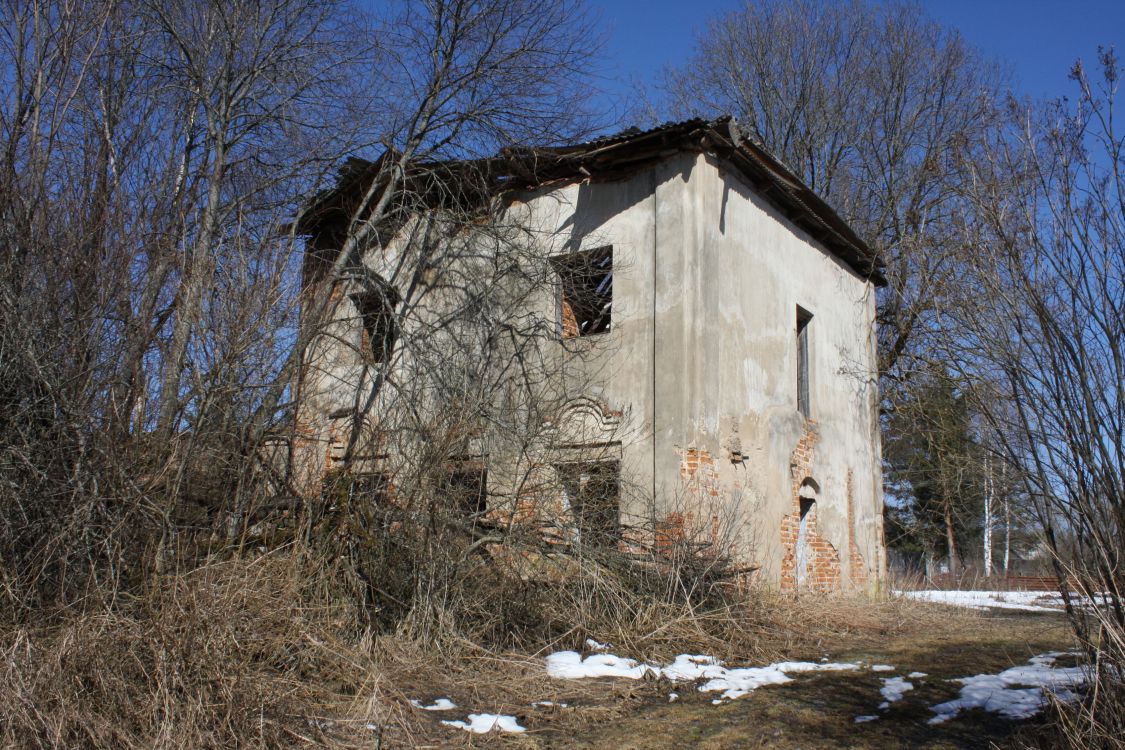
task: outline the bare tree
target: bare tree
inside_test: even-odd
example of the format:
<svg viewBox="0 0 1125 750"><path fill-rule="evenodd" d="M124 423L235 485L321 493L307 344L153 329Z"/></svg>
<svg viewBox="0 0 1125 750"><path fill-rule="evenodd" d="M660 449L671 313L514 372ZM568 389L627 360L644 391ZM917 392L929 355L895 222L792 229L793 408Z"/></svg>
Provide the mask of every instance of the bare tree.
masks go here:
<svg viewBox="0 0 1125 750"><path fill-rule="evenodd" d="M276 354L288 309L293 311L292 243L279 242L277 228L291 211L292 195L317 182L317 173L330 167L350 137L347 128L328 131L315 107L331 107L346 61L330 53L342 30L334 6L309 2L199 4L130 2L83 4L35 0L4 5L1 69L7 93L0 110L3 252L0 305L5 393L2 419L5 557L30 585L62 594L96 569L111 576L129 575L146 533L169 529L193 462L211 465L210 484L217 490L237 463L239 427L258 399L255 390L276 376Z"/></svg>
<svg viewBox="0 0 1125 750"><path fill-rule="evenodd" d="M340 44L339 4L280 1L267 3L226 3L202 5L192 2L138 3L136 8L152 35L151 82L169 95L160 102L170 131L164 145L175 153L172 193L178 232L168 239L177 249L171 261L174 280L168 315L169 336L163 355L156 429L165 440L180 426L185 406L192 401L200 380L209 376L188 366L188 348L199 339L207 292L215 287L228 252L235 264L247 237L270 231L280 223L275 209L292 204L286 193L309 183L310 171L339 152L318 149L323 142L338 144L338 136L328 131L321 109L332 101L327 88L336 84L340 59L331 51ZM184 381L192 368L197 382Z"/></svg>
<svg viewBox="0 0 1125 750"><path fill-rule="evenodd" d="M0 241L4 248L0 279L2 525L4 572L31 589L58 594L81 589L90 574L129 579L162 562L182 531L222 543L256 493L257 456L266 435L291 418L297 375L309 344L331 322L332 288L355 279L366 253L377 252L385 231L442 192L458 206L464 181L448 181L440 163L534 139L541 142L584 132L582 72L592 49L579 4L523 1L401 3L370 17L345 4L295 0L219 3L125 1L96 4L27 0L0 9L0 72L6 93L0 108ZM328 277L303 274L300 208L346 157L381 149L365 199L349 207L344 239L333 250ZM410 294L401 300L406 317L419 300Z"/></svg>
<svg viewBox="0 0 1125 750"><path fill-rule="evenodd" d="M698 37L696 55L684 66L667 73L666 87L672 108L679 113L728 112L735 115L851 223L885 262L889 285L882 293L879 309L880 368L885 396L893 402L900 382L925 365L943 290L955 281L958 272L952 250L964 242L958 211L965 179L960 157L977 153L997 125L1004 80L995 67L951 29L943 28L911 4L891 3L750 0L743 7L715 19Z"/></svg>
<svg viewBox="0 0 1125 750"><path fill-rule="evenodd" d="M305 291L301 329L286 361L285 374L266 395L256 425L260 434L307 356L306 349L332 313L331 289L361 268L365 254L377 252L388 228L414 212L431 208L433 194L464 189L443 180L465 180L465 170L450 171L441 162L495 154L500 149L529 143L548 144L589 134L594 121L587 113L585 72L599 41L585 30L584 8L578 3L540 0L436 0L419 4L409 3L376 25L381 36L374 74L384 126L377 140L387 149L379 158L362 167L360 174L343 173L343 180L361 179L365 188L359 200L345 207L348 219L338 230L327 263L314 274L315 288Z"/></svg>
<svg viewBox="0 0 1125 750"><path fill-rule="evenodd" d="M1125 376L1125 218L1123 185L1125 141L1114 123L1120 68L1113 51L1101 51L1097 79L1079 65L1072 71L1079 95L1043 108L1012 102L1007 133L992 144L988 159L973 159L972 226L976 234L960 301L949 308L948 355L979 381L994 384L978 405L998 437L996 451L1022 483L1035 509L1064 588L1071 624L1093 658L1100 681L1095 700L1075 717L1081 740L1097 746L1118 746L1125 715L1118 676L1125 660L1125 610L1122 605L1125 519L1125 447L1123 443ZM1090 608L1090 596L1102 603Z"/></svg>

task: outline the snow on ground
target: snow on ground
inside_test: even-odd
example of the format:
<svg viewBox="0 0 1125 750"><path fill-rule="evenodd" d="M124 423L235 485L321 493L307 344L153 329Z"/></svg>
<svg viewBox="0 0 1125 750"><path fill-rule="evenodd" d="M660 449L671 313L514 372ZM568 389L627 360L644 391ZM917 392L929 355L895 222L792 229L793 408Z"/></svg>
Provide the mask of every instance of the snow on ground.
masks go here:
<svg viewBox="0 0 1125 750"><path fill-rule="evenodd" d="M547 672L552 677L566 679L576 679L596 677L623 677L633 679L640 679L652 668L648 665L639 664L634 660L620 657L610 654L598 654L590 656L583 660L581 654L573 651L561 651L547 656Z"/></svg>
<svg viewBox="0 0 1125 750"><path fill-rule="evenodd" d="M889 708L890 704L901 700L907 691L913 690L914 686L904 678L898 676L890 678L883 678L883 686L880 691L885 701L878 707L881 709Z"/></svg>
<svg viewBox="0 0 1125 750"><path fill-rule="evenodd" d="M433 711L443 711L455 709L456 705L449 699L444 697L436 699L431 705L423 705L421 701L410 699L411 705L422 710Z"/></svg>
<svg viewBox="0 0 1125 750"><path fill-rule="evenodd" d="M934 724L944 722L966 709L979 708L1000 714L1009 719L1026 719L1038 713L1048 700L1047 693L1051 693L1061 700L1072 700L1076 697L1073 691L1086 683L1087 673L1084 667L1055 668L1054 663L1064 652L1050 652L1032 658L1027 665L1012 668L995 675L979 675L952 680L963 685L959 698L931 707L935 714L928 722Z"/></svg>
<svg viewBox="0 0 1125 750"><path fill-rule="evenodd" d="M713 656L682 654L666 665L644 663L607 653L595 654L585 657L575 651L560 651L549 655L546 660L547 674L557 679L580 679L592 677L619 677L639 679L649 676L666 678L674 682L700 682L698 691L721 693L712 703L717 704L742 697L762 686L787 683L793 680L792 674L819 671L858 671L862 665L845 662L777 662L763 667L728 667ZM1061 700L1071 700L1076 696L1073 691L1087 683L1086 670L1081 667L1054 667L1055 662L1064 652L1050 652L1032 658L1027 665L1012 668L995 675L979 675L951 680L963 685L958 698L932 707L935 716L929 720L931 724L941 723L957 715L960 711L977 707L1000 714L1011 719L1025 719L1037 713L1047 701L1049 692ZM915 687L907 678L896 676L882 679L881 695L885 700L878 708L887 709ZM887 665L871 665L872 672L892 671L894 667ZM855 716L856 723L872 721L879 717L875 716ZM913 680L927 677L926 672L912 672L907 676ZM995 593L991 592L949 592L954 593ZM679 697L671 692L669 701Z"/></svg>
<svg viewBox="0 0 1125 750"><path fill-rule="evenodd" d="M486 733L493 730L518 733L526 731L526 728L519 725L514 716L483 713L481 714L469 714L468 721L442 721L441 724L480 734Z"/></svg>
<svg viewBox="0 0 1125 750"><path fill-rule="evenodd" d="M1080 607L1089 608L1096 606L1106 606L1111 604L1111 597L1104 593L1092 595L1088 597L1072 592L1071 597L1072 604ZM1061 609L1065 606L1061 593L1053 592L1046 592L1041 594L1040 603L1044 605L1052 605Z"/></svg>
<svg viewBox="0 0 1125 750"><path fill-rule="evenodd" d="M601 643L591 638L587 638L585 642L586 647L593 651L602 652L608 651L611 645L607 643Z"/></svg>
<svg viewBox="0 0 1125 750"><path fill-rule="evenodd" d="M655 677L664 677L675 682L706 680L698 689L702 692L721 692L721 696L712 703L718 703L739 698L764 685L781 684L793 680L788 674L818 671L858 670L861 665L853 663L780 662L761 667L728 668L712 656L682 654L669 664L663 666L638 662L610 654L597 654L584 658L575 651L560 651L547 656L547 672L552 677L563 679L579 679L591 677L622 677L632 679L640 679L650 674Z"/></svg>
<svg viewBox="0 0 1125 750"><path fill-rule="evenodd" d="M1041 612L1058 612L1061 608L1061 601L1057 595L1042 592L1022 591L975 591L929 590L927 591L900 591L896 593L906 598L917 600L978 609L994 608Z"/></svg>
<svg viewBox="0 0 1125 750"><path fill-rule="evenodd" d="M714 677L709 681L700 686L699 690L705 692L722 691L721 698L711 701L716 704L726 700L732 700L743 696L763 685L778 684L791 681L790 673L799 673L815 671L859 670L859 664L848 663L778 662L765 667L733 668L725 671L724 675Z"/></svg>

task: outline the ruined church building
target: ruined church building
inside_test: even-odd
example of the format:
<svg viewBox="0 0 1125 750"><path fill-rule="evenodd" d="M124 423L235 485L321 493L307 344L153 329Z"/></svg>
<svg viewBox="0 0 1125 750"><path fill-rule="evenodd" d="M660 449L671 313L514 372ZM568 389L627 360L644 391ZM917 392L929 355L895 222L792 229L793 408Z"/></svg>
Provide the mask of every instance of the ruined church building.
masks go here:
<svg viewBox="0 0 1125 750"><path fill-rule="evenodd" d="M559 346L590 347L587 381L560 418L557 452L547 459L558 474L559 506L580 517L594 487L613 498L609 518L573 520L585 532L611 534L654 505L661 518L655 533L731 533L738 556L764 581L783 590L875 589L885 577L875 326L875 288L886 284L871 251L829 206L728 118L682 122L541 152L549 178L520 191L520 208L550 239L551 265L557 277L545 316L555 316ZM306 375L299 409L305 460L320 473L331 470L345 426L337 417L352 398L347 385ZM482 508L499 492L503 471L481 476ZM303 227L315 247L318 225Z"/></svg>

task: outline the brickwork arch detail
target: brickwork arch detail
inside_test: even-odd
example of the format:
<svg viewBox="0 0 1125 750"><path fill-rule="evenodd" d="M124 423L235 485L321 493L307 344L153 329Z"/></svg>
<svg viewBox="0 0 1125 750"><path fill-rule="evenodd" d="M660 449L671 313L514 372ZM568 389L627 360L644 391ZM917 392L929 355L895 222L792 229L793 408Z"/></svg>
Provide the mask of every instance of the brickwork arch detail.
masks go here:
<svg viewBox="0 0 1125 750"><path fill-rule="evenodd" d="M824 593L840 590L842 580L840 554L822 531L817 507L825 496L820 484L812 475L813 450L820 437L814 427L810 426L791 454L792 479L790 512L783 516L780 527L782 554L780 583L782 590L797 593L811 592ZM799 562L804 566L804 576L799 569ZM804 549L799 561L800 543Z"/></svg>

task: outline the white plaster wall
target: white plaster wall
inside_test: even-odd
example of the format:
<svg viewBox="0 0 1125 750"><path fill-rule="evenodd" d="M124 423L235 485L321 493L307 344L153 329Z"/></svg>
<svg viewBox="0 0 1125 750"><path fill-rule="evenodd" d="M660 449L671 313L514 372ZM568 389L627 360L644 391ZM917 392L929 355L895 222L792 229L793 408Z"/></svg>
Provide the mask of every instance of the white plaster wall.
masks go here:
<svg viewBox="0 0 1125 750"><path fill-rule="evenodd" d="M653 494L653 304L655 173L647 171L624 181L574 184L529 196L526 203L512 207L522 220L537 228L537 234L550 254L564 254L612 245L614 266L612 326L608 333L559 342L560 371L568 374L564 386L573 397L585 396L595 399L608 409L623 412L615 437L620 440L623 482L623 522L634 524L650 513ZM552 290L543 300L543 314L558 317L558 290Z"/></svg>
<svg viewBox="0 0 1125 750"><path fill-rule="evenodd" d="M882 505L875 381L873 287L787 220L728 168L710 156L684 153L616 182L590 182L543 190L511 205L510 216L519 226L528 226L545 253L554 254L614 246L614 290L611 332L558 344L558 358L565 376L559 386L573 397L586 396L623 413L618 433L626 491L621 515L627 524L645 517L655 496L659 513L683 509L682 457L687 449L705 450L713 459L721 490L698 522L714 512L737 531L733 540L742 554L761 564L767 581L779 580L781 518L794 506L790 455L808 426L796 407L796 305L810 311L811 404L819 436L810 473L822 489L818 502L819 524L838 551L846 575L848 563L846 488L848 470L852 470L855 538L873 583L883 576ZM349 403L355 391L328 382L349 370L346 354L323 352L330 364L314 389L324 409ZM557 293L546 290L541 301L543 315L557 316ZM745 459L732 464L729 448L736 433ZM341 314L354 315L347 300Z"/></svg>
<svg viewBox="0 0 1125 750"><path fill-rule="evenodd" d="M781 518L793 508L790 455L807 426L796 405L796 305L815 315L809 329L812 416L820 433L810 472L821 488L818 509L820 526L837 549L846 576L848 569L846 486L849 469L853 478L853 524L855 539L872 581L882 576L881 479L876 415L873 288L744 184L735 172L707 155L684 154L620 182L572 185L528 200L528 208L545 235L554 235L555 252L614 246L614 307L612 332L567 344L581 349L576 362L595 397L626 412L631 432L625 447L625 468L633 485L654 494L671 510L684 492L680 456L691 447L711 454L721 481L723 510L739 528L739 548L762 564L767 580L777 580L781 553L778 531ZM727 448L735 431L746 460L731 464Z"/></svg>
<svg viewBox="0 0 1125 750"><path fill-rule="evenodd" d="M807 427L797 408L796 306L814 313L809 329L811 416L819 433L810 474L821 487L817 511L822 532L826 532L839 553L846 572L848 563L846 488L848 469L853 472L853 521L858 547L872 573L879 574L881 530L876 523L882 509L875 384L873 288L745 185L735 173L711 158L698 156L690 183L693 229L680 257L683 284L696 287L682 295L673 280L662 294L692 299L684 325L693 337L682 412L666 428L669 435L721 450L723 417L740 424L740 439L753 456L743 467L724 462L726 482L744 483L761 505L755 515L754 541L768 576L776 576L781 547L775 530L784 514L792 511L792 478L788 458ZM692 432L676 426L685 422L694 426Z"/></svg>

